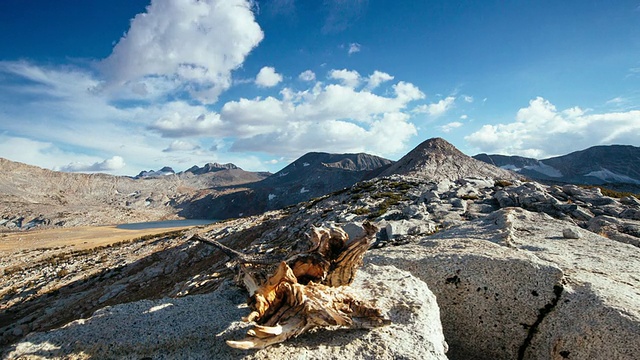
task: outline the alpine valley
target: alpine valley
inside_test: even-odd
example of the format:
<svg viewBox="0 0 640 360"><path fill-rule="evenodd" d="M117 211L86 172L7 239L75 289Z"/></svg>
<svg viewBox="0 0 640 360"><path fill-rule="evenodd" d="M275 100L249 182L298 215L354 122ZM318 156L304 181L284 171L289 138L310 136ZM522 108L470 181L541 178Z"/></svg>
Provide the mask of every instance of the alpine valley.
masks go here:
<svg viewBox="0 0 640 360"><path fill-rule="evenodd" d="M0 236L0 353L7 359L171 358L218 359L340 358L371 359L635 359L640 352L640 204L636 194L640 182L640 148L629 146L598 146L564 156L541 160L485 154L469 157L441 138L428 139L396 162L367 154L308 153L275 174L247 172L232 164L207 164L176 173L172 168L144 171L135 177L56 172L0 159L0 221L3 232ZM253 259L281 259L307 255L317 226L333 229L351 239L362 239L364 234L375 234L349 289L354 298L366 300L380 310L389 323L366 330L320 328L264 349L245 351L229 347L224 341L242 338L251 324L239 320L248 315L247 294L235 281L239 269L245 269ZM92 246L92 238L63 246L29 246L29 235L79 227L180 218L221 220L215 223ZM229 260L234 253L246 262Z"/></svg>

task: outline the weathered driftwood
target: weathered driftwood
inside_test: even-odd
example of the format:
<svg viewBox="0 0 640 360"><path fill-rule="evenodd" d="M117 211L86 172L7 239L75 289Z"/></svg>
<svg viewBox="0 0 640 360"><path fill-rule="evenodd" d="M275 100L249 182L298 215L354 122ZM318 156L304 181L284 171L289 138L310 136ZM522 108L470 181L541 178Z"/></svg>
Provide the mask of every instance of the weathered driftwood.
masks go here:
<svg viewBox="0 0 640 360"><path fill-rule="evenodd" d="M265 264L264 258L254 262L244 254L236 252L213 240L207 240L200 236L195 239L214 245L221 249L228 255L237 258L243 283L251 295L248 304L252 312L242 320L256 323L245 339L238 341L226 341L229 346L242 349L262 348L299 335L315 327L339 326L353 328L371 328L383 325L389 322L377 308L365 301L358 299L349 291L349 287L377 230L373 225L367 222L363 224L365 231L363 236L350 242L348 236L342 229L335 227L313 227L310 236L312 244L311 250L290 257L280 262L275 272L263 281L264 275L255 264Z"/></svg>

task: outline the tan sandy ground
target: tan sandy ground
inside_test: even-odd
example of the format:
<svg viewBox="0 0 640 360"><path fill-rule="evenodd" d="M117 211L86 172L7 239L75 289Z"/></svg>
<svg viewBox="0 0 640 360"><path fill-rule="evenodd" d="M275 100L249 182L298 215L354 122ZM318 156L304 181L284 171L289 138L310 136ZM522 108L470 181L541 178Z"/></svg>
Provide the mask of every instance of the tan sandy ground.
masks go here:
<svg viewBox="0 0 640 360"><path fill-rule="evenodd" d="M159 234L177 230L189 228L190 226L170 228L157 228L136 230L120 229L115 226L85 226L79 227L26 231L26 232L5 233L0 235L0 256L25 250L62 248L66 248L74 250L81 250L90 249L95 247L104 246L148 235Z"/></svg>
<svg viewBox="0 0 640 360"><path fill-rule="evenodd" d="M157 235L188 228L193 226L166 228L157 228L134 230L120 229L114 225L110 226L88 226L37 230L0 234L0 274L9 269L28 267L45 259L69 253L103 247L118 243L126 242L150 235Z"/></svg>

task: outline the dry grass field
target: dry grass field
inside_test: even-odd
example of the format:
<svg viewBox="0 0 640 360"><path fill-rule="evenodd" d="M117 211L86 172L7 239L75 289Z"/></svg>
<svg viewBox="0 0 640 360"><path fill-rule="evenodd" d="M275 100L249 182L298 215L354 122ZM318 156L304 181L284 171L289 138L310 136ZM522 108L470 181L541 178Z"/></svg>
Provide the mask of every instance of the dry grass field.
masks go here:
<svg viewBox="0 0 640 360"><path fill-rule="evenodd" d="M115 226L83 226L81 227L75 227L27 231L20 232L6 233L0 235L0 255L4 256L13 253L38 249L45 250L57 248L65 248L71 250L84 250L108 245L141 237L169 232L187 228L190 226L183 227L167 228L157 228L136 230L120 229Z"/></svg>

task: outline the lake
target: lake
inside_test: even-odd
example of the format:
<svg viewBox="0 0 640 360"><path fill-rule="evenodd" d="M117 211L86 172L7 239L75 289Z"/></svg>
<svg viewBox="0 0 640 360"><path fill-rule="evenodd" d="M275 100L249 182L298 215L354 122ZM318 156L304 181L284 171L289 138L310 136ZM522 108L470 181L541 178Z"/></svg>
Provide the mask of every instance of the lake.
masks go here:
<svg viewBox="0 0 640 360"><path fill-rule="evenodd" d="M187 227L192 226L205 225L217 222L219 220L201 219L185 219L183 220L175 220L155 221L136 223L122 224L115 226L120 229L135 230L157 228Z"/></svg>

